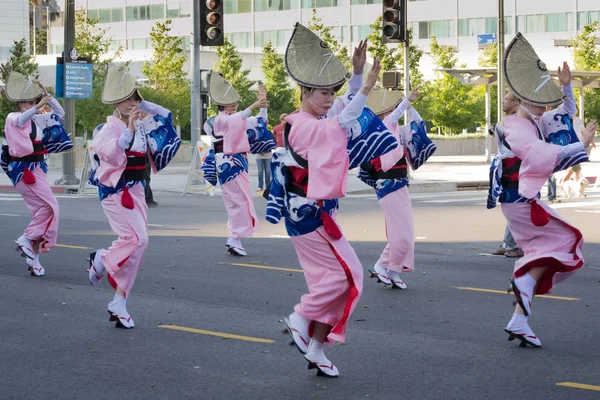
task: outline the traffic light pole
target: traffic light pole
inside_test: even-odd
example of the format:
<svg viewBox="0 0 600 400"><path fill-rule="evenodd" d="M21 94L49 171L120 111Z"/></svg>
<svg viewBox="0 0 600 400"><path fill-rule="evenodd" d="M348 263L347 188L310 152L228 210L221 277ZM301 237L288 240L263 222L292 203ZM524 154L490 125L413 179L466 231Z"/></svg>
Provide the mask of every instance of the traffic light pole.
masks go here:
<svg viewBox="0 0 600 400"><path fill-rule="evenodd" d="M200 8L199 1L193 1L193 39L191 49L191 71L192 75L191 98L191 145L196 146L197 141L200 140L201 129L203 125L201 89L200 62L200 41L201 31Z"/></svg>
<svg viewBox="0 0 600 400"><path fill-rule="evenodd" d="M406 21L407 21L407 5L404 9L404 14L403 21L405 21L404 26L401 28L404 29L404 80L405 94L405 98L409 98L408 97L410 90L410 80L409 57L409 34ZM404 120L406 125L408 122L408 111L405 111Z"/></svg>

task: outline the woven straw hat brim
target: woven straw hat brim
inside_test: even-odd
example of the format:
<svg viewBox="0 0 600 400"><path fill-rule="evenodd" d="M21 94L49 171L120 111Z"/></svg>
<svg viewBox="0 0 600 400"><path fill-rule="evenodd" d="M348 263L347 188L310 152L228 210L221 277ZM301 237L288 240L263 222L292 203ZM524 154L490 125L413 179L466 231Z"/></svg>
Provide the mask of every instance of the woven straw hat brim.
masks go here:
<svg viewBox="0 0 600 400"><path fill-rule="evenodd" d="M366 106L377 115L381 115L394 110L403 99L404 97L402 91L391 91L384 88L376 87L370 92L366 102Z"/></svg>
<svg viewBox="0 0 600 400"><path fill-rule="evenodd" d="M9 100L14 102L29 101L35 100L42 96L43 92L39 86L31 80L27 79L25 76L18 72L13 71L10 74L6 84L6 96Z"/></svg>
<svg viewBox="0 0 600 400"><path fill-rule="evenodd" d="M123 69L116 67L110 67L108 70L103 90L102 99L103 103L108 104L115 104L128 99L130 97L135 93L143 100L143 98L139 92L137 83L135 79L127 69Z"/></svg>
<svg viewBox="0 0 600 400"><path fill-rule="evenodd" d="M565 97L562 91L557 85L551 77L544 62L542 62L531 45L520 32L518 33L507 48L503 62L504 64L504 76L507 84L513 92L521 101L538 106L554 106L563 102Z"/></svg>
<svg viewBox="0 0 600 400"><path fill-rule="evenodd" d="M241 98L239 94L228 81L227 81L218 73L214 71L210 73L208 80L209 90L209 94L211 101L220 106L234 105L240 102Z"/></svg>
<svg viewBox="0 0 600 400"><path fill-rule="evenodd" d="M342 62L335 56L330 48L313 32L299 23L296 23L295 28L286 49L285 58L285 65L288 73L294 81L303 86L315 88L334 88L343 85L350 76L350 74Z"/></svg>

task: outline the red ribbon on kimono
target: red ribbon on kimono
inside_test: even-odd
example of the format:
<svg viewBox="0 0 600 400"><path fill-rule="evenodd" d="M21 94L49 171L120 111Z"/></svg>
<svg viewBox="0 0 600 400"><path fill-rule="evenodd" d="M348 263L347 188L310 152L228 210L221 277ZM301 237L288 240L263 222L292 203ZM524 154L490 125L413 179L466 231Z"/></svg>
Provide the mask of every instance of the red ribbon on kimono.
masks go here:
<svg viewBox="0 0 600 400"><path fill-rule="evenodd" d="M530 216L532 223L536 226L544 226L548 224L550 220L550 215L543 207L538 204L536 200L530 201L531 207L531 216Z"/></svg>

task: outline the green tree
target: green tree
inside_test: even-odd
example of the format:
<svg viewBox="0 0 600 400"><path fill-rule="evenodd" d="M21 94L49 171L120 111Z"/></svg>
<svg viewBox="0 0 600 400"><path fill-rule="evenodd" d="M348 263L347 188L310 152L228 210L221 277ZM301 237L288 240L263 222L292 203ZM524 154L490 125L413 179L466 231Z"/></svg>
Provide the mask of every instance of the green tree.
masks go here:
<svg viewBox="0 0 600 400"><path fill-rule="evenodd" d="M283 113L290 113L295 110L295 92L290 86L287 77L287 72L285 68L283 57L277 53L269 41L263 48L263 56L261 59L261 69L265 77L265 85L267 89L270 106L268 111L269 117L269 124L272 126L279 124L279 116Z"/></svg>
<svg viewBox="0 0 600 400"><path fill-rule="evenodd" d="M575 37L572 41L574 52L574 66L575 70L584 71L600 71L600 47L595 43L597 32L600 27L600 23L596 21L584 27L581 33ZM585 110L585 115L587 120L592 119L600 120L600 95L598 89L589 89L584 92Z"/></svg>
<svg viewBox="0 0 600 400"><path fill-rule="evenodd" d="M478 61L478 65L481 67L497 67L498 63L498 47L497 43L495 43L483 49L479 56Z"/></svg>
<svg viewBox="0 0 600 400"><path fill-rule="evenodd" d="M106 121L106 116L111 115L114 109L113 105L107 105L102 102L102 92L107 69L110 64L123 53L121 45L116 51L111 53L112 37L109 33L109 29L102 29L97 26L98 20L90 19L86 17L85 13L77 12L75 22L75 47L81 57L87 57L91 58L93 65L93 90L92 97L88 99L78 100L76 103L76 131L80 132L83 130L91 132L98 125Z"/></svg>
<svg viewBox="0 0 600 400"><path fill-rule="evenodd" d="M181 85L189 84L186 78L186 73L182 70L186 62L186 56L183 49L183 38L170 35L172 19L161 22L157 22L151 31L150 38L153 49L153 53L151 61L145 62L142 71L149 80L151 86L159 90L164 90Z"/></svg>
<svg viewBox="0 0 600 400"><path fill-rule="evenodd" d="M191 100L191 89L190 84L183 69L187 61L183 46L183 39L171 35L171 19L164 22L157 22L151 31L150 36L153 49L152 61L144 63L142 71L149 80L151 88L144 88L143 95L147 100L155 102L168 109L172 112L175 125L184 125L191 120L190 104Z"/></svg>
<svg viewBox="0 0 600 400"><path fill-rule="evenodd" d="M24 38L18 41L14 41L12 49L10 51L11 56L7 62L0 65L0 77L2 81L6 82L11 71L15 71L19 72L25 76L30 77L34 76L38 69L38 65L33 57L29 54L27 40Z"/></svg>
<svg viewBox="0 0 600 400"><path fill-rule="evenodd" d="M11 71L15 71L21 73L27 77L31 77L35 75L38 67L37 63L34 62L34 58L27 52L28 47L26 39L24 38L19 41L15 41L10 51L10 59L5 63L0 65L0 78L5 84ZM9 101L4 95L0 95L0 132L3 134L6 116L15 110L15 106L13 102Z"/></svg>
<svg viewBox="0 0 600 400"><path fill-rule="evenodd" d="M465 128L474 128L477 122L478 114L476 108L476 100L471 92L471 87L460 82L455 78L446 73L437 73L438 79L423 90L423 96L429 107L418 110L426 115L425 119L432 121L435 126L440 127L451 133L456 133ZM453 46L445 47L439 45L436 38L432 37L430 48L434 64L438 68L454 68L457 64L456 50Z"/></svg>
<svg viewBox="0 0 600 400"><path fill-rule="evenodd" d="M240 109L247 107L256 101L256 95L250 89L253 83L248 77L250 73L250 69L243 69L243 61L235 45L234 45L225 37L224 45L217 47L216 53L218 60L214 66L214 70L222 73L224 78L233 86L240 95L241 99ZM217 112L217 108L215 104L211 107L213 116Z"/></svg>
<svg viewBox="0 0 600 400"><path fill-rule="evenodd" d="M43 55L47 54L47 30L43 29L36 29L35 42L35 55ZM30 35L30 51L32 54L34 53L33 48L34 39L33 30L31 30Z"/></svg>
<svg viewBox="0 0 600 400"><path fill-rule="evenodd" d="M333 26L329 25L325 25L322 18L317 16L317 9L313 7L311 19L308 22L307 27L320 37L323 42L326 43L335 55L350 70L352 66L351 55L348 47L340 43L336 37L332 34Z"/></svg>

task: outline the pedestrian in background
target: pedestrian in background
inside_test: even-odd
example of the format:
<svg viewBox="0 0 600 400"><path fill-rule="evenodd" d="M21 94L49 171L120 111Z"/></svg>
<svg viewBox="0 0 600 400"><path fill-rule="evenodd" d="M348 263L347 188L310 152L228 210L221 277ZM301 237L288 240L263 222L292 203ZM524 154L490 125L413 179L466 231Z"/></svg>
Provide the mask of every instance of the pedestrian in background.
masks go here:
<svg viewBox="0 0 600 400"><path fill-rule="evenodd" d="M280 115L280 124L276 125L273 129L273 133L275 137L277 147L284 147L283 135L285 128L286 123L285 118L289 115L286 113L284 113Z"/></svg>

